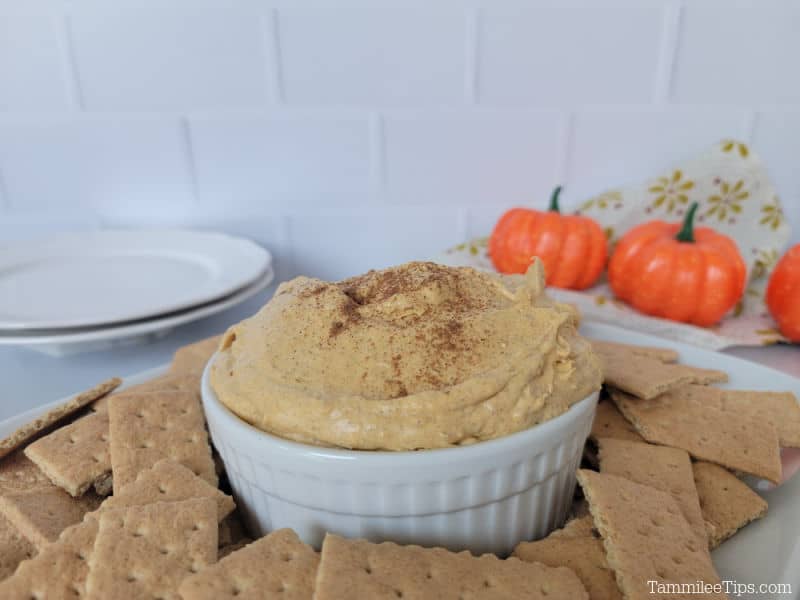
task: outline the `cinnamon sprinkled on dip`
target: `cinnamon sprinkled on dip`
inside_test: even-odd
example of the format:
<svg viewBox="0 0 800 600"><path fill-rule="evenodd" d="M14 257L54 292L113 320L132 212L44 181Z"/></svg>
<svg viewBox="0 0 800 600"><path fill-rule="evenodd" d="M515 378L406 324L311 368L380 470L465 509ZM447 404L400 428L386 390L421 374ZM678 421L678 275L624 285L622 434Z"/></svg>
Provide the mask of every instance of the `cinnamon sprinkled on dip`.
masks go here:
<svg viewBox="0 0 800 600"><path fill-rule="evenodd" d="M601 368L589 345L576 331L576 313L569 306L551 301L545 294L542 266L537 260L525 276L504 276L422 262L410 263L333 283L302 277L282 284L271 301L254 316L230 328L222 340L219 356L211 368L211 383L220 401L244 420L268 432L304 443L358 449L406 450L440 448L491 439L525 429L565 412L570 406L601 387Z"/></svg>

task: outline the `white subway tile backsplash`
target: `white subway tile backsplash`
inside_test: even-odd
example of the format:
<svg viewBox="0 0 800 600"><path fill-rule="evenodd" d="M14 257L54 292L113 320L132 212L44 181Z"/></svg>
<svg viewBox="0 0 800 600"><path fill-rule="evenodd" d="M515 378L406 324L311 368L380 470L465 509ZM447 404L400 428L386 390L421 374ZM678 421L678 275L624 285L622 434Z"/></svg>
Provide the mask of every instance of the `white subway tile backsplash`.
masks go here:
<svg viewBox="0 0 800 600"><path fill-rule="evenodd" d="M288 103L302 105L434 105L460 103L463 97L464 81L464 44L465 19L463 11L442 9L432 5L414 5L401 9L383 6L362 7L349 11L337 3L334 8L296 9L280 9L278 13L279 41L284 98Z"/></svg>
<svg viewBox="0 0 800 600"><path fill-rule="evenodd" d="M0 13L0 111L65 110L70 108L62 54L57 30L60 21L54 16L4 15Z"/></svg>
<svg viewBox="0 0 800 600"><path fill-rule="evenodd" d="M685 6L672 99L678 102L735 104L750 103L800 103L800 79L797 75L797 60L800 54L800 4L793 1L774 0L766 2L730 2L720 3L690 2Z"/></svg>
<svg viewBox="0 0 800 600"><path fill-rule="evenodd" d="M384 164L385 196L390 202L445 204L491 204L506 205L524 202L547 194L554 183L557 161L556 150L562 115L548 111L473 111L395 112L384 116Z"/></svg>
<svg viewBox="0 0 800 600"><path fill-rule="evenodd" d="M412 260L426 260L438 254L444 249L464 240L464 231L459 225L458 210L426 207L379 208L340 207L332 210L324 209L310 213L297 213L290 216L290 239L296 272L331 280L340 279L361 273L373 268L381 268Z"/></svg>
<svg viewBox="0 0 800 600"><path fill-rule="evenodd" d="M646 109L630 107L626 109L585 111L578 113L573 120L572 151L564 193L565 205L570 206L611 187L617 187L652 176L677 161L690 158L722 139L740 137L748 115L747 110L704 108L678 110L672 109Z"/></svg>
<svg viewBox="0 0 800 600"><path fill-rule="evenodd" d="M302 202L326 205L335 201L363 201L368 194L370 184L368 119L365 115L292 111L281 111L264 114L197 116L189 119L200 202L206 206L219 205L260 209Z"/></svg>
<svg viewBox="0 0 800 600"><path fill-rule="evenodd" d="M85 107L90 110L181 110L262 106L268 98L267 65L264 59L264 35L259 11L248 9L231 10L225 3L215 8L208 3L195 7L179 4L115 4L82 6L72 11L69 18L71 38Z"/></svg>
<svg viewBox="0 0 800 600"><path fill-rule="evenodd" d="M796 214L795 227L800 230L800 180L798 176L800 169L800 110L790 111L773 111L761 113L757 116L753 142L753 147L766 166L784 203L784 208L788 208L789 200L794 200Z"/></svg>
<svg viewBox="0 0 800 600"><path fill-rule="evenodd" d="M657 4L628 5L620 6L611 2L562 5L556 3L514 4L514 8L489 4L483 9L479 29L479 51L478 74L479 102L483 104L512 105L560 105L649 102L653 96L664 18L663 8Z"/></svg>
<svg viewBox="0 0 800 600"><path fill-rule="evenodd" d="M168 212L185 209L193 203L186 155L178 120L162 117L131 117L113 116L72 118L43 115L31 115L26 117L0 118L0 172L11 210L18 212L44 211L69 212L75 209L112 212Z"/></svg>

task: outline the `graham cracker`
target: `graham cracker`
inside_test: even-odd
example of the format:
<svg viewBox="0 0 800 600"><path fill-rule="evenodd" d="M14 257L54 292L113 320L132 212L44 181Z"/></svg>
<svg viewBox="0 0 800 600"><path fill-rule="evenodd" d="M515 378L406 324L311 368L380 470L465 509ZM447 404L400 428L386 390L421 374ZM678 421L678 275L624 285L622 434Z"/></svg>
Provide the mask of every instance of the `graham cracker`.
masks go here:
<svg viewBox="0 0 800 600"><path fill-rule="evenodd" d="M568 521L561 529L554 530L548 537L574 538L583 537L589 537L593 535L594 527L593 519L590 514L587 514Z"/></svg>
<svg viewBox="0 0 800 600"><path fill-rule="evenodd" d="M0 516L0 581L4 580L13 574L21 562L31 558L35 555L37 551L34 545L26 538L7 520Z"/></svg>
<svg viewBox="0 0 800 600"><path fill-rule="evenodd" d="M12 576L0 583L0 598L7 600L29 600L36 598L51 600L71 600L84 597L86 576L89 570L87 561L92 551L97 531L97 520L90 512L81 523L72 526L63 531L58 540L46 546L34 558L22 562Z"/></svg>
<svg viewBox="0 0 800 600"><path fill-rule="evenodd" d="M633 441L644 441L644 438L638 433L633 425L623 416L612 402L607 399L598 403L589 438L596 442L600 438L609 438Z"/></svg>
<svg viewBox="0 0 800 600"><path fill-rule="evenodd" d="M707 584L720 584L720 580L713 566L707 545L700 543L694 531L682 514L679 506L672 496L666 493L621 477L584 470L578 470L578 480L586 495L595 524L602 537L608 563L615 572L617 583L626 600L650 600L669 596L651 593L650 581L665 583L693 583L701 581ZM726 594L682 594L681 598L724 599Z"/></svg>
<svg viewBox="0 0 800 600"><path fill-rule="evenodd" d="M246 528L238 512L234 510L220 522L219 535L219 543L220 547L238 544L240 541L249 539L247 533Z"/></svg>
<svg viewBox="0 0 800 600"><path fill-rule="evenodd" d="M121 379L115 377L97 385L89 390L79 394L19 428L9 436L4 439L0 440L0 459L16 449L24 445L51 427L87 405L106 395L121 384Z"/></svg>
<svg viewBox="0 0 800 600"><path fill-rule="evenodd" d="M218 560L222 560L223 558L255 541L249 538L243 538L239 541L234 543L220 545L218 549Z"/></svg>
<svg viewBox="0 0 800 600"><path fill-rule="evenodd" d="M573 570L585 587L591 600L622 600L622 596L617 585L614 573L606 561L603 541L591 535L579 536L559 536L552 534L546 538L538 541L521 543L512 551L514 556L526 562L540 563L550 567L565 567Z"/></svg>
<svg viewBox="0 0 800 600"><path fill-rule="evenodd" d="M113 489L113 475L110 471L99 477L93 484L95 492L99 495L104 497L108 496L112 493Z"/></svg>
<svg viewBox="0 0 800 600"><path fill-rule="evenodd" d="M83 495L88 489L108 479L111 469L111 465L108 447L108 414L104 412L90 414L54 431L31 444L25 450L25 455L38 465L54 484L76 497Z"/></svg>
<svg viewBox="0 0 800 600"><path fill-rule="evenodd" d="M126 485L118 494L107 499L102 509L116 509L159 502L173 502L197 498L207 498L213 500L217 508L217 520L221 522L234 510L235 506L233 499L195 474L185 466L168 459L164 459L155 463L152 468L142 471L134 481Z"/></svg>
<svg viewBox="0 0 800 600"><path fill-rule="evenodd" d="M181 600L177 590L181 581L192 573L196 573L216 560L217 544L217 505L212 499L198 498L176 502L163 502L120 509L103 510L100 514L97 536L89 562L89 571L86 581L86 600L156 598L167 600Z"/></svg>
<svg viewBox="0 0 800 600"><path fill-rule="evenodd" d="M216 336L210 337L180 348L175 353L170 368L170 373L176 374L191 373L201 374L211 357L217 350L222 338L222 334Z"/></svg>
<svg viewBox="0 0 800 600"><path fill-rule="evenodd" d="M0 495L39 488L49 488L54 486L40 468L24 455L23 451L19 450L0 460Z"/></svg>
<svg viewBox="0 0 800 600"><path fill-rule="evenodd" d="M743 482L727 470L714 464L700 461L693 464L693 470L703 516L709 525L709 544L712 550L750 522L765 515L768 507L767 502Z"/></svg>
<svg viewBox="0 0 800 600"><path fill-rule="evenodd" d="M675 388L690 383L704 384L728 381L728 375L721 371L704 369L678 364L667 364L656 358L640 354L622 347L611 348L599 345L595 350L602 364L604 376L604 383L643 399L650 399Z"/></svg>
<svg viewBox="0 0 800 600"><path fill-rule="evenodd" d="M277 599L294 600L311 600L314 592L314 584L320 557L309 545L303 544L292 529L280 529L234 552L197 574L184 579L179 589L183 600L221 600L232 598L243 600Z"/></svg>
<svg viewBox="0 0 800 600"><path fill-rule="evenodd" d="M679 355L677 351L668 348L645 346L632 345L620 343L589 339L594 351L600 353L628 353L655 359L665 363L674 363L678 361Z"/></svg>
<svg viewBox="0 0 800 600"><path fill-rule="evenodd" d="M643 485L649 486L669 494L674 498L680 507L682 513L704 544L708 543L705 521L702 514L689 455L686 451L682 449L623 440L600 438L599 445L600 473L616 475Z"/></svg>
<svg viewBox="0 0 800 600"><path fill-rule="evenodd" d="M58 539L59 535L68 527L81 522L86 514L97 509L102 500L99 496L90 493L80 498L74 498L58 487L53 486L49 488L42 488L6 494L0 497L0 513L10 522L39 550Z"/></svg>
<svg viewBox="0 0 800 600"><path fill-rule="evenodd" d="M510 600L520 598L558 600L588 600L588 595L583 585L572 570L562 567L555 568L536 563L526 563L516 558L502 560L491 554L475 557L468 552L454 553L441 548L424 548L417 546L401 546L388 542L375 544L362 540L350 540L328 533L324 540L316 582L314 600L340 600L346 598L395 599L400 598L470 598L476 600Z"/></svg>
<svg viewBox="0 0 800 600"><path fill-rule="evenodd" d="M730 411L722 410L713 405L701 402L680 392L669 392L650 400L640 400L617 390L611 390L611 397L624 416L633 423L639 433L649 442L684 449L696 459L709 461L731 469L757 476L777 484L780 480L782 471L777 433L771 424Z"/></svg>
<svg viewBox="0 0 800 600"><path fill-rule="evenodd" d="M200 375L195 373L185 373L175 374L169 373L136 385L128 387L114 394L103 397L92 404L92 409L97 412L101 412L107 410L108 404L112 397L168 391L186 391L195 392L199 397L200 389Z"/></svg>
<svg viewBox="0 0 800 600"><path fill-rule="evenodd" d="M108 407L110 426L110 450L115 492L134 481L139 474L164 458L169 458L184 465L216 488L217 480L204 421L204 415L196 393L184 391L163 391L155 393L131 395L120 395L112 397Z"/></svg>

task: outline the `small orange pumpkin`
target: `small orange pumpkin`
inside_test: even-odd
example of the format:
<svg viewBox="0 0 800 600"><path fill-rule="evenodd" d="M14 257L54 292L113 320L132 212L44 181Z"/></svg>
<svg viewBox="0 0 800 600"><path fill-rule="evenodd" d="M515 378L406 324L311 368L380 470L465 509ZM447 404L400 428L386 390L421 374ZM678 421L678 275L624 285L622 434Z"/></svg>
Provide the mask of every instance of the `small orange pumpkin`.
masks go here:
<svg viewBox="0 0 800 600"><path fill-rule="evenodd" d="M594 284L602 272L605 265L607 254L606 238L600 226L590 218L581 216L560 214L558 202L561 187L557 187L552 194L549 210L545 212L522 208L515 208L506 212L497 223L489 240L488 251L495 268L502 273L525 273L535 257L539 257L542 261L545 271L547 285L571 289L584 289Z"/></svg>
<svg viewBox="0 0 800 600"><path fill-rule="evenodd" d="M698 203L693 203L687 213L683 223L669 223L657 220L644 223L633 228L620 239L609 262L608 275L610 285L615 295L641 312L663 318L705 326L714 325L736 304L743 294L746 280L746 267L735 243L732 239L709 228L692 226Z"/></svg>
<svg viewBox="0 0 800 600"><path fill-rule="evenodd" d="M767 289L766 298L767 305L782 334L791 341L800 342L800 243L790 249L778 262L770 278Z"/></svg>

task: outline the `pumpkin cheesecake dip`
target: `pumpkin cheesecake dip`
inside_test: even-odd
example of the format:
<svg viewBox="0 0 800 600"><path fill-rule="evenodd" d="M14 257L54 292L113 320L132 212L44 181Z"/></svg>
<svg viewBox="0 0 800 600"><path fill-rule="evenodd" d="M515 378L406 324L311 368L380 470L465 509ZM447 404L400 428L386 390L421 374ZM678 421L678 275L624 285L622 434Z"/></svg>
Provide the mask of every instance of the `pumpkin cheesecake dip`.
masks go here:
<svg viewBox="0 0 800 600"><path fill-rule="evenodd" d="M495 275L468 268L454 268L426 262L414 262L332 283L302 276L281 285L272 300L255 315L230 328L223 337L217 358L210 368L210 383L220 401L239 417L266 432L303 443L360 450L409 450L441 448L469 444L514 433L555 417L601 387L601 367L588 342L577 333L577 315L571 307L551 301L544 292L544 270L537 259L525 275Z"/></svg>

